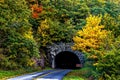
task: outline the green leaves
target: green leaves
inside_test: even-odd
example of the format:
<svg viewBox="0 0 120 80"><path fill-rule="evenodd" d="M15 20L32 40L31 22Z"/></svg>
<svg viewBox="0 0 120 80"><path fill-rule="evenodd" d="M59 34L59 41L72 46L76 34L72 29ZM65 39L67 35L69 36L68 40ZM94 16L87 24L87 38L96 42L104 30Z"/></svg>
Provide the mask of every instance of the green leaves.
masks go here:
<svg viewBox="0 0 120 80"><path fill-rule="evenodd" d="M118 44L116 47L116 43L119 44L120 44L119 38L120 40L119 36L111 46L111 48L108 52L107 50L104 56L104 57L101 58L98 62L97 68L98 70L102 75L101 76L105 79L114 80L112 79L117 80L119 77L120 79L119 72L120 67L119 69L120 63L119 64L120 60L120 47Z"/></svg>
<svg viewBox="0 0 120 80"><path fill-rule="evenodd" d="M46 19L42 21L41 20L41 24L38 28L38 38L40 38L40 41L39 41L41 45L41 46L45 46L50 43L52 43L58 41L62 41L66 42L71 41L73 33L74 33L74 27L68 23L69 24L64 24L57 22L59 21L54 21L49 18L47 19Z"/></svg>
<svg viewBox="0 0 120 80"><path fill-rule="evenodd" d="M0 12L1 10L0 17L0 25L1 23L0 30L0 48L4 49L3 50L0 54L3 55L3 58L1 58L0 68L9 69L16 69L22 67L29 67L33 65L35 64L29 65L28 61L32 60L33 57L39 57L39 52L37 44L33 38L31 39L27 38L32 36L32 33L30 32L31 28L31 26L28 20L29 20L30 14L31 16L31 11L29 10L25 0L5 0L4 3L0 4ZM25 35L26 33L26 37ZM25 58L27 59L24 59ZM23 60L25 61L22 61Z"/></svg>

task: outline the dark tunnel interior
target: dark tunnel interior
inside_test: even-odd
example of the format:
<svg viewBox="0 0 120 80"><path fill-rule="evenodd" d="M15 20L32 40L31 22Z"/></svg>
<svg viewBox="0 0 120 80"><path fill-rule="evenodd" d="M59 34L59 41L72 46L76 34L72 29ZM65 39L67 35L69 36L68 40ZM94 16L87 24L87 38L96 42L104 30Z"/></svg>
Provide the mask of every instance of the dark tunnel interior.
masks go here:
<svg viewBox="0 0 120 80"><path fill-rule="evenodd" d="M65 52L60 52L60 53L56 55L55 60L55 62L56 68L69 69L76 69L79 68L75 66L78 64L80 64L80 61L77 55L73 53L68 51L63 51Z"/></svg>

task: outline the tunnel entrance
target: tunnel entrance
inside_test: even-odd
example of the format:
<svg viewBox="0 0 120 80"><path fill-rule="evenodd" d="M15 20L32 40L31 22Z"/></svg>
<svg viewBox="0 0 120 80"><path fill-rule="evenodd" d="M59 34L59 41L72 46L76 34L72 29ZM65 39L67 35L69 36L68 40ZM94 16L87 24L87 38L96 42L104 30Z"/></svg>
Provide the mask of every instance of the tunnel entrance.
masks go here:
<svg viewBox="0 0 120 80"><path fill-rule="evenodd" d="M62 52L60 52L60 53L56 55L55 60L55 64L56 68L70 69L73 69L80 68L80 64L81 64L79 59L77 55L72 52L66 51Z"/></svg>

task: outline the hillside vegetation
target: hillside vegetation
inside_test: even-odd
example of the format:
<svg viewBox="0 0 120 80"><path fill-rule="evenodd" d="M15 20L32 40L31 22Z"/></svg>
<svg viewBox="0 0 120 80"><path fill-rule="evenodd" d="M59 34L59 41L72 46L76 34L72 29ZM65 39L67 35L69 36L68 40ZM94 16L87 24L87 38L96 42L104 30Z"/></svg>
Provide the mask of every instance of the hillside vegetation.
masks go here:
<svg viewBox="0 0 120 80"><path fill-rule="evenodd" d="M89 61L91 65L94 69L96 71L96 75L92 75L95 79L104 80L116 80L120 79L120 45L120 0L0 0L0 69L5 70L16 70L22 68L36 68L36 63L35 58L39 59L42 56L46 57L45 56L45 52L44 48L49 44L53 43L54 42L69 42L73 41L75 45L71 46L73 50L78 50L84 53L86 57L86 61ZM46 65L48 65L47 62Z"/></svg>

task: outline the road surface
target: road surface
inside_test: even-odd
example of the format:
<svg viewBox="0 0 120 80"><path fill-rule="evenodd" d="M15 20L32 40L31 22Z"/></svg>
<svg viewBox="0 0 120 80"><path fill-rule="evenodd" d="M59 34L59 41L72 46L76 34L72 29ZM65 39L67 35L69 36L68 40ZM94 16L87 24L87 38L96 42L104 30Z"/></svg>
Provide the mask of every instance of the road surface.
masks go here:
<svg viewBox="0 0 120 80"><path fill-rule="evenodd" d="M41 72L37 72L25 75L16 77L14 78L6 79L9 80L62 80L62 79L65 75L71 71L72 70L66 69L55 69L53 70L46 70Z"/></svg>

